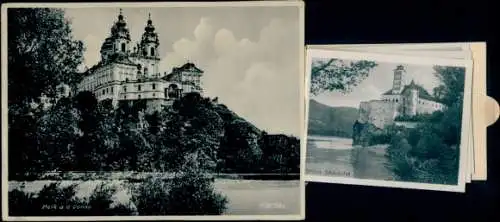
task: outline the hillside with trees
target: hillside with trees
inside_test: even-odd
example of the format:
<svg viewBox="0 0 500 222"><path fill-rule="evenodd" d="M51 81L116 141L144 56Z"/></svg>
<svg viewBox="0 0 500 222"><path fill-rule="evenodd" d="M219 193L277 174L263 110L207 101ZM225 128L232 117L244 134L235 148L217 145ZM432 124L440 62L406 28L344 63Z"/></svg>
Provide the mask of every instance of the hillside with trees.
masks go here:
<svg viewBox="0 0 500 222"><path fill-rule="evenodd" d="M144 112L144 103L120 103L117 109L112 108L111 101L98 102L91 92L81 92L74 98L64 98L59 100L47 110L35 109L32 114L10 125L10 147L19 147L9 152L9 177L20 176L26 172L39 173L50 171L123 171L156 172L174 172L185 168L186 164L213 173L264 173L299 174L300 144L298 138L282 135L269 135L229 110L225 105L217 103L196 93L188 94L160 111L149 114ZM30 127L35 134L26 134L27 128L19 128L17 124Z"/></svg>
<svg viewBox="0 0 500 222"><path fill-rule="evenodd" d="M344 137L351 138L353 132L352 127L358 117L358 109L350 107L333 107L320 103L313 99L311 99L309 103L309 111L308 134L311 135L316 135L331 136Z"/></svg>

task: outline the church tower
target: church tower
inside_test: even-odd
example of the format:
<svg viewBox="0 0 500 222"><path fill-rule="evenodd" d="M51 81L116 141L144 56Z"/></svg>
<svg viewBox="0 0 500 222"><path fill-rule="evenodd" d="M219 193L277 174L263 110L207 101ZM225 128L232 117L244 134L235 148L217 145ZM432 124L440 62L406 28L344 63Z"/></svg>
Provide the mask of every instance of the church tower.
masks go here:
<svg viewBox="0 0 500 222"><path fill-rule="evenodd" d="M151 14L150 14L140 42L138 46L138 55L140 58L142 64L142 68L143 68L142 72L145 77L159 77L159 61L160 61L158 49L160 44L159 43L159 39L158 35L155 31L155 27L154 26L151 18Z"/></svg>
<svg viewBox="0 0 500 222"><path fill-rule="evenodd" d="M417 110L419 93L418 89L416 85L413 80L412 80L410 84L408 86L409 93L406 95L405 94L407 103L406 106L406 115L410 116L414 116L417 114Z"/></svg>
<svg viewBox="0 0 500 222"><path fill-rule="evenodd" d="M129 30L126 22L122 13L122 8L118 16L118 20L114 24L111 29L111 33L109 37L105 39L104 43L102 44L100 52L101 54L101 60L104 62L113 56L122 55L126 55L130 52L130 48L129 50L131 40Z"/></svg>
<svg viewBox="0 0 500 222"><path fill-rule="evenodd" d="M398 65L394 71L394 77L393 81L392 94L400 94L403 86L403 78L406 71L402 65Z"/></svg>

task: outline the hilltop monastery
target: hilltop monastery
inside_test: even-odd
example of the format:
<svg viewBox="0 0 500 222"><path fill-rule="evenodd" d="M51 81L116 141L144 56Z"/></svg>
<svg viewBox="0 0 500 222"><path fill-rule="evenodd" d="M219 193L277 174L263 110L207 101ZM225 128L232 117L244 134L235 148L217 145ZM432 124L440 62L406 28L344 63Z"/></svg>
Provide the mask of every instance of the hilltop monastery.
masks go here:
<svg viewBox="0 0 500 222"><path fill-rule="evenodd" d="M85 71L83 79L79 85L77 91L89 91L94 93L98 101L109 99L116 105L118 101L130 101L145 100L149 103L153 103L157 105L168 105L172 103L174 99L181 97L183 94L193 92L203 93L200 81L200 77L204 73L192 63L187 63L180 67L173 68L170 73L165 72L161 73L159 69L160 58L158 49L160 44L158 35L156 31L150 16L147 20L142 37L136 45L132 43L128 27L121 10L117 20L112 27L108 38L106 38L100 49L101 59L98 63Z"/></svg>
<svg viewBox="0 0 500 222"><path fill-rule="evenodd" d="M393 124L396 117L401 116L411 117L421 114L428 114L445 109L445 105L439 102L432 96L421 86L417 85L413 80L407 85L403 85L406 72L405 68L401 64L394 69L393 88L382 94L380 100L375 100L360 102L359 111L358 123L371 123L378 128L383 129L385 125Z"/></svg>

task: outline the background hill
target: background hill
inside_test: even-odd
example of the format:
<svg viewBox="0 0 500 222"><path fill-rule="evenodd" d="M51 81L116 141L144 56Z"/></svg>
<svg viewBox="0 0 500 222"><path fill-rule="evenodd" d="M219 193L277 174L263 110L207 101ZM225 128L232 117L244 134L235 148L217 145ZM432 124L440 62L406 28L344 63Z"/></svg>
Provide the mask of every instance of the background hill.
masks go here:
<svg viewBox="0 0 500 222"><path fill-rule="evenodd" d="M353 125L358 117L358 109L350 107L332 107L318 102L314 100L310 100L309 107L309 117L308 134L331 136L346 137L351 138L353 131Z"/></svg>

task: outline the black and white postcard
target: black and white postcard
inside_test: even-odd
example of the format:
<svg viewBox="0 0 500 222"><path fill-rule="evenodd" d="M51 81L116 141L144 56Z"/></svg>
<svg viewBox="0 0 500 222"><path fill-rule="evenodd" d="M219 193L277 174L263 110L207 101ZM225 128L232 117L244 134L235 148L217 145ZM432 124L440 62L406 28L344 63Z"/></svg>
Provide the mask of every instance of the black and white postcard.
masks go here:
<svg viewBox="0 0 500 222"><path fill-rule="evenodd" d="M355 52L315 49L308 49L307 54L306 71L308 75L306 79L308 104L306 110L307 125L306 168L305 177L306 181L422 189L464 192L468 169L469 144L471 109L471 85L472 64L471 60L412 56L377 53Z"/></svg>
<svg viewBox="0 0 500 222"><path fill-rule="evenodd" d="M476 53L475 58L473 55L474 48L482 44L474 43L407 43L403 44L366 44L344 45L311 45L307 47L310 49L334 49L337 51L343 51L364 52L419 57L423 56L427 57L459 59L474 59L473 78L479 78L484 74L477 70L481 62ZM471 182L472 179L477 180L483 180L486 178L483 170L486 166L484 151L485 147L480 145L475 145L482 134L478 130L478 126L469 131L469 145L461 148L468 150L467 173L467 182ZM473 81L472 92L476 92L470 95L472 97L472 103L483 100L483 96L476 93L483 91L484 87L481 86L480 81ZM470 118L470 125L481 123L481 121L473 121L474 118ZM480 106L476 105L473 109L483 110ZM481 120L481 117L476 118ZM478 111L481 113L484 111Z"/></svg>
<svg viewBox="0 0 500 222"><path fill-rule="evenodd" d="M251 1L247 2L177 3L86 3L64 4L2 4L2 108L2 215L4 220L171 220L236 220L240 219L299 220L305 217L305 201L301 146L305 148L304 93L304 7L301 1Z"/></svg>

